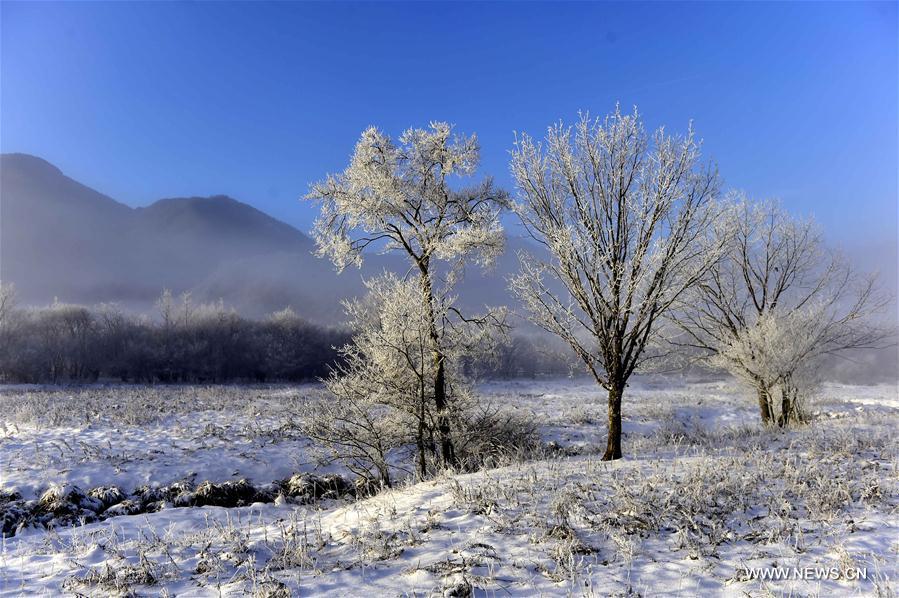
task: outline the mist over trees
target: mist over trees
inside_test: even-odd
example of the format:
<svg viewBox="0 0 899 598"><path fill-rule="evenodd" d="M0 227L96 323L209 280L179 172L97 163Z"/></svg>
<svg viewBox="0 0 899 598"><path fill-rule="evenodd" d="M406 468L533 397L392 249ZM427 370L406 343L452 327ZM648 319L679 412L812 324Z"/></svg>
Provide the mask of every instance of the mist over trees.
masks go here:
<svg viewBox="0 0 899 598"><path fill-rule="evenodd" d="M313 234L319 256L329 258L338 271L367 262L363 294L342 302L348 323L342 328L314 324L287 308L253 320L219 302L194 303L191 294L162 293L152 314L134 315L111 303L89 307L58 302L43 308L18 306L13 286L0 284L0 380L7 382L260 382L321 380L328 395L306 433L356 471L389 486L393 481L389 456L406 450L411 472L423 479L441 468L464 468L477 461L494 436L514 437L513 428L476 397L475 379L569 374L586 371L607 394L608 430L604 460L622 458L622 413L628 381L657 363L699 360L705 368L730 374L747 386L758 401L761 423L785 425L805 420L806 405L835 359L853 351L878 349L895 343L895 327L877 325L872 318L892 300L826 245L813 221L793 218L776 204L721 194L717 167L703 160L691 126L684 136L646 132L638 112L626 114L617 109L603 119L582 115L574 125L553 124L542 142L520 134L510 157L517 201L489 179L473 180L481 159L477 137L455 135L450 124L435 122L426 129L409 129L395 140L372 126L362 132L346 169L312 185L305 198L321 206ZM542 334L512 333L507 308L483 306L479 314L468 313L472 290L460 284L466 272L490 268L506 249L503 214L510 210L537 246L518 252L519 270L508 282L525 315ZM190 205L222 208L215 203L190 201ZM272 224L253 212L253 223Z"/></svg>
<svg viewBox="0 0 899 598"><path fill-rule="evenodd" d="M176 301L167 290L161 297L155 317L130 315L111 305L89 307L57 303L45 308L12 309L5 313L0 328L0 378L7 382L50 383L113 380L128 382L198 382L215 383L233 381L309 380L324 375L338 356L334 347L348 338L345 331L310 324L288 309L261 320L245 319L220 303L195 305L187 294Z"/></svg>
<svg viewBox="0 0 899 598"><path fill-rule="evenodd" d="M175 299L169 291L160 296L155 314L131 314L112 304L86 306L58 303L42 308L17 305L14 285L0 283L0 381L8 383L78 383L104 381L140 383L312 381L327 375L342 360L340 350L352 336L347 327L324 327L308 322L288 307L259 320L246 317L220 303L195 304L188 293ZM568 374L571 366L557 348L541 338L519 334L505 340L498 346L496 362L465 362L466 373L503 378Z"/></svg>

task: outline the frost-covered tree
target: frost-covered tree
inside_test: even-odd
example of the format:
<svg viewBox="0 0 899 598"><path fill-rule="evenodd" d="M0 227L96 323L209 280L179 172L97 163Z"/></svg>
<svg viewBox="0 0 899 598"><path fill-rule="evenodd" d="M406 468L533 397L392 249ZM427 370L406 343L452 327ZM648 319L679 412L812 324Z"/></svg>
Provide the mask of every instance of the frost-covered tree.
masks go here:
<svg viewBox="0 0 899 598"><path fill-rule="evenodd" d="M456 465L448 412L446 348L440 330L436 303L469 258L485 266L493 261L503 248L505 237L498 217L507 204L507 194L494 186L490 178L472 186L453 186L450 181L467 179L473 175L479 163L479 147L475 136L465 137L453 136L451 125L433 122L428 130L410 129L404 132L397 143L376 128L366 129L357 143L349 165L342 173L330 176L312 186L307 198L321 202L321 211L313 229L319 253L330 257L340 271L349 264L360 265L366 249L402 252L420 281L420 291L427 311L429 351L433 367L433 402L437 414L442 458L446 465ZM443 262L447 273L442 285L438 275L438 262Z"/></svg>
<svg viewBox="0 0 899 598"><path fill-rule="evenodd" d="M802 419L802 403L808 393L812 391L818 381L815 374L824 354L817 349L828 342L830 328L826 310L822 305L809 305L786 313L770 312L763 313L752 326L744 329L720 347L710 360L712 364L720 366L748 384L754 389L758 389L759 381L764 379L766 409L769 419L775 420L781 425ZM780 401L772 400L779 396Z"/></svg>
<svg viewBox="0 0 899 598"><path fill-rule="evenodd" d="M8 364L11 360L11 349L15 335L15 324L17 320L14 316L16 304L16 294L14 284L0 282L0 364ZM0 368L0 379L4 379L8 374L4 368Z"/></svg>
<svg viewBox="0 0 899 598"><path fill-rule="evenodd" d="M408 447L414 447L418 473L423 478L429 474L429 457L436 454L435 438L444 417L457 422L470 394L460 367L462 356L477 356L482 360L494 354L497 343L494 327L484 320L460 322L450 318L450 303L439 298L431 305L424 301L419 277L402 279L390 273L366 282L367 293L364 298L345 302L350 327L355 331L350 343L341 350L343 359L324 382L333 399L321 402L311 420L309 435L333 449L333 454L359 473L375 473L384 485L391 485L387 456L391 451L400 452ZM448 408L438 412L433 399L436 364L432 358L432 316L436 316L446 368Z"/></svg>
<svg viewBox="0 0 899 598"><path fill-rule="evenodd" d="M10 283L4 283L0 282L0 330L9 323L10 317L15 308L16 300L16 294L14 285Z"/></svg>
<svg viewBox="0 0 899 598"><path fill-rule="evenodd" d="M714 230L716 219L715 198L718 191L717 170L703 163L691 128L685 137L668 136L662 128L649 138L636 111L628 116L617 110L602 120L583 115L573 128L558 124L551 127L543 144L526 135L517 138L511 165L521 200L515 208L530 235L548 250L550 260L523 255L520 273L511 284L536 324L568 342L600 386L608 390L608 443L603 460L621 458L621 403L629 376L656 353L648 349L657 337L659 320L684 291L697 281L717 258L724 234Z"/></svg>
<svg viewBox="0 0 899 598"><path fill-rule="evenodd" d="M706 274L683 298L683 304L673 312L673 317L688 339L683 343L701 351L715 363L751 385L757 395L762 422L785 424L797 415L795 398L801 387L810 385L816 367L824 356L855 349L876 347L886 336L885 331L869 323L869 316L885 304L877 291L874 278L857 276L839 254L825 248L820 231L813 221L793 218L774 202L753 202L740 194L727 214L726 227L731 233L726 251ZM781 395L781 405L774 405L774 393Z"/></svg>

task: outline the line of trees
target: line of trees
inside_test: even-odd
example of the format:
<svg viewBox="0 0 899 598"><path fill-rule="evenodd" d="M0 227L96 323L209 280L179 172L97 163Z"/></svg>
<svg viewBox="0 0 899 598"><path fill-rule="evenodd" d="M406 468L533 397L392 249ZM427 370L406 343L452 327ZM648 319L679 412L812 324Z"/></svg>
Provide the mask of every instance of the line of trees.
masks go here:
<svg viewBox="0 0 899 598"><path fill-rule="evenodd" d="M246 319L220 302L196 305L187 293L176 299L166 290L157 302L157 312L149 316L128 314L113 304L90 307L57 302L45 308L17 307L13 285L0 283L0 381L10 383L76 383L106 381L145 383L199 382L203 383L300 381L317 380L342 364L341 350L351 338L350 326L326 327L307 322L288 307L260 320ZM564 375L571 372L571 363L550 343L537 337L518 335L504 340L493 362L487 363L468 357L461 366L468 375L506 378L544 375Z"/></svg>
<svg viewBox="0 0 899 598"><path fill-rule="evenodd" d="M472 433L471 420L495 429L487 419L467 416L471 396L463 363L491 363L497 359L497 341L508 332L503 309L468 318L457 309L453 289L467 262L488 266L502 248L501 212L510 209L543 252L520 253L520 272L509 283L533 323L567 345L608 397L608 437L604 460L622 458L622 411L627 384L634 373L684 356L732 373L758 395L762 422L784 425L803 419L801 405L813 388L824 358L849 350L883 346L891 331L871 325L868 317L886 305L873 280L860 278L834 253L826 251L813 225L792 218L774 205L721 195L717 166L703 160L691 126L685 136L668 135L663 128L647 135L637 111L625 115L618 109L604 118L580 117L573 127L555 124L542 142L520 134L512 151L511 169L518 193L515 202L490 182L470 183L480 160L476 136L453 136L447 123L432 123L429 130L409 129L396 142L374 127L363 132L346 171L313 185L307 198L321 202L321 214L314 231L320 254L330 256L338 268L360 261L366 248L405 253L410 261L409 273L371 281L368 301L346 305L357 334L342 351L346 365L331 372L325 384L335 399L312 434L360 468L371 470L389 485L386 454L407 445L415 445L420 476L425 477L431 462L443 467L459 466L454 446Z"/></svg>
<svg viewBox="0 0 899 598"><path fill-rule="evenodd" d="M221 303L194 305L188 293L176 301L168 290L158 299L158 317L132 316L111 305L89 307L59 303L43 308L15 309L13 302L12 288L4 284L0 293L6 302L0 301L0 376L4 381L32 383L85 382L110 379L128 382L201 382L305 380L325 375L338 357L337 348L350 337L345 330L321 327L305 321L288 308L259 321L244 318Z"/></svg>

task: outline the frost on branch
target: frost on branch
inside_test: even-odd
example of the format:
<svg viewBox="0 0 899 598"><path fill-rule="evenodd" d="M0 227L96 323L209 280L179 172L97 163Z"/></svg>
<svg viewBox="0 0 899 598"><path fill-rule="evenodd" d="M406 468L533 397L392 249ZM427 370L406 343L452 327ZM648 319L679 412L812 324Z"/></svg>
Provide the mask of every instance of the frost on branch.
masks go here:
<svg viewBox="0 0 899 598"><path fill-rule="evenodd" d="M452 136L450 124L433 122L429 129L408 129L399 139L398 144L374 127L366 129L357 143L349 165L344 171L313 185L306 198L321 201L321 213L315 224L314 233L320 255L330 257L339 269L362 262L363 251L369 247L383 251L402 250L414 261L426 260L431 257L448 261L471 257L484 264L490 264L502 251L505 240L498 216L507 203L507 194L494 186L489 178L480 183L467 186L450 184L474 174L480 159L477 137Z"/></svg>
<svg viewBox="0 0 899 598"><path fill-rule="evenodd" d="M444 123L432 123L428 130L412 129L405 131L397 143L375 128L365 130L357 144L349 166L341 173L314 185L306 198L321 201L321 213L315 225L314 233L320 254L329 256L340 271L350 263L360 264L367 248L402 252L408 257L411 271L417 272L421 306L427 323L427 351L433 366L433 399L442 464L453 467L459 465L452 439L450 393L453 381L448 377L450 344L443 333L441 309L451 312L462 321L467 321L447 299L450 289L463 271L467 259L488 266L503 250L504 238L499 216L508 203L507 194L496 188L489 179L468 187L451 184L474 173L479 162L479 149L476 137L451 137L451 127ZM438 269L431 261L444 262L444 269Z"/></svg>
<svg viewBox="0 0 899 598"><path fill-rule="evenodd" d="M510 165L522 200L514 207L531 236L548 250L551 259L542 261L530 256L521 256L522 272L512 281L512 289L526 306L535 324L567 341L599 384L609 390L609 445L605 458L620 458L620 399L630 374L657 354L650 349L657 340L659 319L685 291L699 279L720 254L726 232L718 229L715 199L719 188L716 168L701 163L699 147L691 127L685 137L669 136L660 128L650 140L636 111L628 116L617 110L602 120L583 115L572 128L559 123L550 127L543 143L525 134L518 137Z"/></svg>
<svg viewBox="0 0 899 598"><path fill-rule="evenodd" d="M801 403L813 389L825 357L855 349L879 347L888 334L870 322L870 316L886 305L872 277L858 277L839 254L826 248L815 222L793 218L773 202L753 202L738 194L724 219L730 233L726 252L689 291L672 317L687 338L679 344L698 350L712 362L745 382L757 393L762 423L777 422L781 425L801 418Z"/></svg>
<svg viewBox="0 0 899 598"><path fill-rule="evenodd" d="M332 396L320 402L309 431L310 436L330 447L333 455L361 475L375 475L383 485L392 483L391 469L414 460L420 477L428 476L437 455L436 438L442 416L455 423L452 440L464 447L467 441L464 411L472 406L473 397L461 367L464 359L489 360L494 357L500 339L490 318L502 319L502 312L494 312L483 319L462 321L453 318L448 301L438 297L433 313L437 319L446 369L448 407L442 412L437 411L434 400L434 380L437 374L431 342L431 310L423 299L420 279L402 279L392 274L387 274L366 283L368 294L362 299L346 303L346 310L355 333L351 343L340 350L345 360L325 381L325 388Z"/></svg>

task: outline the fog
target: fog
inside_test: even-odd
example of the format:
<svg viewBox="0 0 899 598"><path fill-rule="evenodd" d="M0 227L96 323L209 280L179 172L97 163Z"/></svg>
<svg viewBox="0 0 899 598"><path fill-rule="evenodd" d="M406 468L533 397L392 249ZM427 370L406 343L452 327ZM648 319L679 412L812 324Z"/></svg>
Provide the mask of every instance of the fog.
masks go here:
<svg viewBox="0 0 899 598"><path fill-rule="evenodd" d="M360 294L363 280L386 269L402 273L409 267L399 256L369 255L361 269L350 268L338 275L329 261L316 257L312 240L298 230L232 198L224 196L162 199L145 208L132 208L75 181L44 160L21 154L4 154L0 166L0 281L14 284L20 306L48 306L55 302L86 305L114 303L125 312L156 317L156 302L164 288L177 295L188 292L197 304L221 301L245 318L260 319L289 306L300 317L316 325L339 325L344 317L340 301ZM463 306L475 310L486 305L509 305L517 312L517 304L508 293L506 280L517 268L517 251L537 249L522 238L512 238L495 267L487 273L470 267L458 291ZM833 241L860 272L878 272L882 291L892 297L891 306L879 316L887 326L896 329L897 250L895 239L840 239ZM853 382L874 382L896 380L899 360L895 346L875 351L859 351L834 358L828 369L830 378ZM523 318L511 318L519 333L532 336L538 332Z"/></svg>

